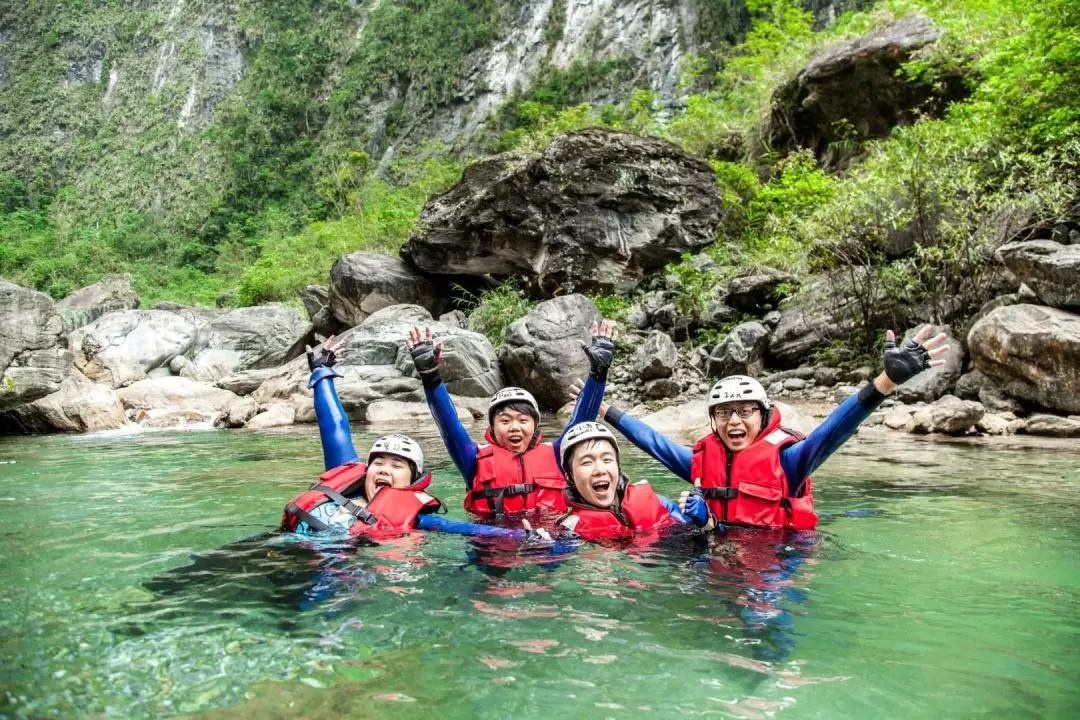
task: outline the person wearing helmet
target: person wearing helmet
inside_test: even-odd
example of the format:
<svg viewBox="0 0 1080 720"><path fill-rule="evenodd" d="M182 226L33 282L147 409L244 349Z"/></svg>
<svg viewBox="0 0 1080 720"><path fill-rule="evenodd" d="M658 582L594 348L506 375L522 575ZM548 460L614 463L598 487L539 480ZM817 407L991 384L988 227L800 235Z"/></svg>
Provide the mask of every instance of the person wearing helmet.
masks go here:
<svg viewBox="0 0 1080 720"><path fill-rule="evenodd" d="M488 407L488 427L485 432L485 445L474 442L461 422L439 372L440 354L430 329L414 328L407 337L406 344L422 380L427 401L450 456L464 478L466 486L465 510L487 518L537 510L560 512L566 510L565 480L556 457L560 441L544 443L539 429L540 417L539 406L532 394L519 387L503 388L492 397ZM592 344L584 349L590 361L590 373L567 427L596 416L614 351L612 336L613 324L606 320L594 325Z"/></svg>
<svg viewBox="0 0 1080 720"><path fill-rule="evenodd" d="M688 522L674 502L656 493L647 481L631 483L621 470L619 448L614 434L604 425L594 422L583 422L572 427L565 433L561 447L561 463L568 482L567 491L569 512L558 521L557 525L585 540L624 539L638 535L655 533L667 527Z"/></svg>
<svg viewBox="0 0 1080 720"><path fill-rule="evenodd" d="M282 517L282 527L285 531L304 533L341 529L353 535L380 537L404 533L416 529L475 535L494 535L521 538L531 536L531 528L522 531L445 519L436 513L445 508L441 501L427 493L432 477L425 471L423 450L412 438L398 434L384 436L375 441L368 454L366 463L361 462L354 448L348 420L332 381L338 375L332 368L346 353L345 345L331 336L318 351L307 346L308 365L312 372L308 385L314 392L315 411L320 433L326 470L311 487L288 503Z"/></svg>
<svg viewBox="0 0 1080 720"><path fill-rule="evenodd" d="M896 387L928 368L945 363L939 358L949 350L943 333L927 339L931 328L926 325L911 338L898 346L893 332L888 330L884 353L884 371L840 405L821 425L805 438L783 427L780 410L771 403L762 385L748 376L731 376L719 380L708 393L708 407L712 431L691 448L679 445L613 406L602 406L601 413L606 421L680 477L695 485L695 490L682 493L679 505L690 519L701 526L734 525L812 530L817 523L812 492L811 473L842 445Z"/></svg>

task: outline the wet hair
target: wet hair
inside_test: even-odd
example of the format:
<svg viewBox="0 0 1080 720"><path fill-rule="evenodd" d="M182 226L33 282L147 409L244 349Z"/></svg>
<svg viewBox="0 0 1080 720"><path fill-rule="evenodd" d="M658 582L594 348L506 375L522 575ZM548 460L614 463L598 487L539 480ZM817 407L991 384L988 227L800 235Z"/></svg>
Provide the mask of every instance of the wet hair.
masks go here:
<svg viewBox="0 0 1080 720"><path fill-rule="evenodd" d="M540 421L539 415L534 407L527 402L518 400L506 403L493 408L489 415L489 426L493 427L495 416L504 411L510 411L528 415L533 418L534 421L538 426Z"/></svg>

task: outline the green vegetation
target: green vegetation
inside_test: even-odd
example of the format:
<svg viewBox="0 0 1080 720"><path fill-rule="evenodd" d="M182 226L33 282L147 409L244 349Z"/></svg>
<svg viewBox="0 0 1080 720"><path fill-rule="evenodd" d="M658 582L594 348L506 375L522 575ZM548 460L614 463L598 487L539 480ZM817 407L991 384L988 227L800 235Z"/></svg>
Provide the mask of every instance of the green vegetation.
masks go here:
<svg viewBox="0 0 1080 720"><path fill-rule="evenodd" d="M515 280L507 280L498 286L484 291L478 297L461 288L458 288L466 300L462 304L468 312L468 329L485 335L497 350L502 347L506 328L515 321L526 315L536 303L528 299Z"/></svg>

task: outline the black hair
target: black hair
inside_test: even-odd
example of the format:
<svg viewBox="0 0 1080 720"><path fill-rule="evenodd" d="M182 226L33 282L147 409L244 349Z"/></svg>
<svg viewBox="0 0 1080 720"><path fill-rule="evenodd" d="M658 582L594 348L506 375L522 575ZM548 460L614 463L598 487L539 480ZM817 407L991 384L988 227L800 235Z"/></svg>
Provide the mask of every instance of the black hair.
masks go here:
<svg viewBox="0 0 1080 720"><path fill-rule="evenodd" d="M499 412L507 410L528 415L539 425L540 419L539 414L535 408L528 402L520 400L516 400L495 406L489 413L489 426L493 427L495 417Z"/></svg>

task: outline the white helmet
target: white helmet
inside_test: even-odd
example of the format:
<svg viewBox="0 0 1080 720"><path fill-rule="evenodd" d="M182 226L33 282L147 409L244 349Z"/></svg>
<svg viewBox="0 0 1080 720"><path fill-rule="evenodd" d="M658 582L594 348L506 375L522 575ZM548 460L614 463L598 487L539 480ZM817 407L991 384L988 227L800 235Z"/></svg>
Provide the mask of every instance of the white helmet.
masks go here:
<svg viewBox="0 0 1080 720"><path fill-rule="evenodd" d="M412 438L399 434L393 434L378 438L373 444L369 453L367 462L369 466L375 454L387 454L399 457L410 461L416 467L416 475L414 480L422 476L424 469L424 455L419 445Z"/></svg>
<svg viewBox="0 0 1080 720"><path fill-rule="evenodd" d="M499 408L510 403L523 402L531 406L536 414L536 419L539 420L540 413L538 403L532 394L520 387L508 387L499 391L491 398L488 408L488 413L489 425L493 425L493 421L495 413Z"/></svg>
<svg viewBox="0 0 1080 720"><path fill-rule="evenodd" d="M592 440L607 440L611 442L615 449L617 456L620 450L615 436L609 428L597 422L582 422L571 427L563 436L561 443L561 456L560 461L564 469L574 446Z"/></svg>
<svg viewBox="0 0 1080 720"><path fill-rule="evenodd" d="M754 401L760 403L765 412L770 411L771 405L764 388L757 380L745 375L733 375L721 379L713 385L708 395L708 410L710 414L715 406L725 403L741 401Z"/></svg>

